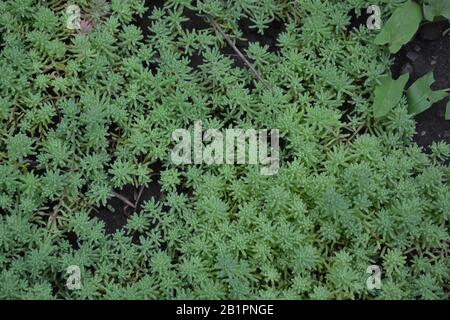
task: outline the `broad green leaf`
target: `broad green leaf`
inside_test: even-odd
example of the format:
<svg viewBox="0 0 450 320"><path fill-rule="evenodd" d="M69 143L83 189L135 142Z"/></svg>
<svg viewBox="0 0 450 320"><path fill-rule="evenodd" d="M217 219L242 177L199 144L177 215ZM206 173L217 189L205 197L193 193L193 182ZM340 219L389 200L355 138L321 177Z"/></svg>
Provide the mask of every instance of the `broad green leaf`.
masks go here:
<svg viewBox="0 0 450 320"><path fill-rule="evenodd" d="M408 104L408 109L409 113L416 115L428 109L434 103L439 101L448 96L448 94L445 90L433 91L430 86L435 82L434 76L432 71L427 74L418 80L409 88L407 92Z"/></svg>
<svg viewBox="0 0 450 320"><path fill-rule="evenodd" d="M450 19L450 1L448 0L425 0L423 5L423 9L424 15L427 20L432 21L437 17L444 17L448 19Z"/></svg>
<svg viewBox="0 0 450 320"><path fill-rule="evenodd" d="M450 120L450 99L449 102L448 101L446 109L445 118L446 120Z"/></svg>
<svg viewBox="0 0 450 320"><path fill-rule="evenodd" d="M406 84L409 78L409 74L404 74L396 80L392 79L391 75L383 75L380 79L380 84L376 87L375 91L375 95L373 107L374 115L376 119L383 117L388 114L391 109L398 103L401 98Z"/></svg>
<svg viewBox="0 0 450 320"><path fill-rule="evenodd" d="M417 31L422 20L422 8L416 3L410 0L396 9L388 21L384 25L380 33L375 40L375 44L380 45L388 44L391 53L395 53L399 51L403 45L409 42Z"/></svg>

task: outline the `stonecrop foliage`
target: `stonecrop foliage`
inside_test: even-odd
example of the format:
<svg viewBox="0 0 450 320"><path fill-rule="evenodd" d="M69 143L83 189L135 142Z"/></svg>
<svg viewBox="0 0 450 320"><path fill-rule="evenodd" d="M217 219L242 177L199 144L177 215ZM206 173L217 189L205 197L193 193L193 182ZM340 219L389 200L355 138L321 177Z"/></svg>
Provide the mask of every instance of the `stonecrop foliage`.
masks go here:
<svg viewBox="0 0 450 320"><path fill-rule="evenodd" d="M322 0L202 1L171 0L147 10L152 1L130 0L74 0L93 27L80 33L66 28L66 1L7 0L0 3L0 299L448 299L450 276L449 244L450 192L449 145L436 141L428 155L411 141L416 127L403 96L380 121L373 118L374 88L393 60L385 48L373 44L377 33L363 25L351 27L352 16L361 14L371 3L383 6L383 17L388 17L403 1ZM206 128L279 128L281 136L280 170L276 176L261 176L257 165L173 166L170 160L172 130L190 127L200 119ZM148 201L129 216L126 225L112 234L105 233L105 223L95 216L96 208L107 206L115 192L129 185L139 188L157 179L163 194ZM233 41L240 40L242 51L270 86L268 90L232 52L222 35L210 24L210 16ZM254 40L246 45L242 22L261 36L273 36L274 25L284 25L273 47ZM382 266L382 288L368 291L366 267L374 264ZM81 268L81 290L68 290L66 268L74 264ZM147 21L148 29L143 29L135 22L138 15ZM205 21L201 27L192 27L194 16ZM162 164L161 172L154 172L157 163Z"/></svg>

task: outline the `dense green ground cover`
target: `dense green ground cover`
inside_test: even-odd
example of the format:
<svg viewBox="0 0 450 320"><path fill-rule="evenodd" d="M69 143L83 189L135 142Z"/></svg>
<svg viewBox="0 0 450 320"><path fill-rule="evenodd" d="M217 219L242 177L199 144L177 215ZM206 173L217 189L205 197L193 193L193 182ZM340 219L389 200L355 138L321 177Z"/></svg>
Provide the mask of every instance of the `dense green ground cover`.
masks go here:
<svg viewBox="0 0 450 320"><path fill-rule="evenodd" d="M428 156L411 141L416 126L403 97L382 120L374 121L372 107L377 79L388 70L392 61L387 50L374 44L377 33L363 25L350 30L350 11L363 12L369 3L360 0L240 1L164 1L165 5L150 12L150 30L142 30L132 22L134 16L147 13L142 0L114 0L102 6L99 1L74 0L94 23L91 31L76 32L66 29L65 1L0 1L0 214L0 298L91 298L172 299L176 298L363 299L395 298L448 299L449 267L450 169L444 163L450 154L449 145L437 142ZM170 162L173 129L188 128L200 119L206 128L279 128L282 138L280 169L276 176L261 176L257 165L175 166ZM205 29L184 29L187 9L201 16L210 15L232 39L244 37L237 21L246 16L261 35L269 33L272 22L281 21L285 29L278 35L276 49L253 42L244 51L272 89L268 89L245 67L236 66L232 56L222 53L227 43L205 19ZM92 216L93 208L105 206L114 191L127 185L144 186L156 178L161 185L162 197L145 202L140 211L131 214L126 225L114 234L105 235L103 222ZM382 266L382 289L370 291L366 288L366 267L375 264ZM66 268L72 264L81 267L81 290L68 290ZM401 1L369 1L384 7L383 17L388 17ZM161 174L152 174L155 163L163 163ZM200 56L203 62L194 68L191 61ZM76 236L76 243L69 243L68 234Z"/></svg>

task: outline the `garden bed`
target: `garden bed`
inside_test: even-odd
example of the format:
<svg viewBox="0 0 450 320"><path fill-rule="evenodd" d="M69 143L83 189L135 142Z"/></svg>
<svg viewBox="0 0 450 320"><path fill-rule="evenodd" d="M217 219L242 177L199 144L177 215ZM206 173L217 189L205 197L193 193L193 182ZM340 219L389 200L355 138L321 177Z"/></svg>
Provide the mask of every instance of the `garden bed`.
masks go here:
<svg viewBox="0 0 450 320"><path fill-rule="evenodd" d="M80 9L82 25L69 27L63 2L9 1L0 3L0 74L0 284L0 299L448 299L449 295L450 132L449 121L444 121L447 98L417 116L413 85L432 69L436 78L432 90L450 88L450 36L442 36L449 23L424 23L414 38L393 56L377 37L384 31L370 30L365 26L370 16L363 5L355 6L355 1L235 1L190 1L93 0ZM179 146L173 134L192 134L200 121L203 130L221 134L230 129L246 129L246 134L271 129L277 134L266 146L280 149L275 158L276 170L263 175L264 162L210 163L176 162L172 152ZM422 16L419 3L385 4L383 22L406 7ZM71 270L79 270L82 285L73 287ZM400 75L410 73L409 83L402 88ZM427 85L425 93L419 103L434 95ZM247 156L256 150L249 143ZM246 146L245 139L236 142Z"/></svg>

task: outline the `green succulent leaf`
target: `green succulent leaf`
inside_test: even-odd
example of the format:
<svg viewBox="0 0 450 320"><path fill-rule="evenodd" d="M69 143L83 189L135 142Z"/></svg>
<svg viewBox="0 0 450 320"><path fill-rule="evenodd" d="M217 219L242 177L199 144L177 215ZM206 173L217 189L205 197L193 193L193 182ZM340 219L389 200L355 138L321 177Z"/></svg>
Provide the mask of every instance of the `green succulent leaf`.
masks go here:
<svg viewBox="0 0 450 320"><path fill-rule="evenodd" d="M427 20L432 21L437 17L444 17L448 19L450 19L450 2L447 0L425 0L423 4L423 9L424 15Z"/></svg>
<svg viewBox="0 0 450 320"><path fill-rule="evenodd" d="M383 75L380 79L380 84L376 87L375 91L375 95L373 107L374 115L377 119L381 118L388 114L391 109L399 102L402 96L403 91L407 82L409 78L409 74L404 74L396 80L392 79L391 75Z"/></svg>
<svg viewBox="0 0 450 320"><path fill-rule="evenodd" d="M390 18L385 24L380 33L375 40L375 44L380 45L388 44L391 53L395 53L399 51L403 45L410 41L411 39L417 31L422 20L422 9L416 2L408 1L396 9Z"/></svg>
<svg viewBox="0 0 450 320"><path fill-rule="evenodd" d="M434 76L432 71L416 81L407 91L408 105L408 109L409 113L416 115L428 109L433 104L445 98L448 94L445 90L433 91L430 86L435 82Z"/></svg>
<svg viewBox="0 0 450 320"><path fill-rule="evenodd" d="M450 99L449 102L448 101L446 109L445 118L446 120L450 120Z"/></svg>

